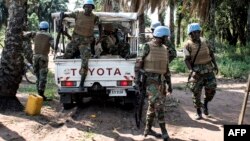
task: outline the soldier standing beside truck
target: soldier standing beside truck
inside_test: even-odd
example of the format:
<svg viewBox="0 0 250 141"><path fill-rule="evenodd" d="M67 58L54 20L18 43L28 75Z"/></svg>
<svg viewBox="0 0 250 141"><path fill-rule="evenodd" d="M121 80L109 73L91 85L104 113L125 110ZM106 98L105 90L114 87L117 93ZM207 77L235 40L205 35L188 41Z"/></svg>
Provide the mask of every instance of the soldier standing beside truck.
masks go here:
<svg viewBox="0 0 250 141"><path fill-rule="evenodd" d="M189 87L190 89L193 93L193 100L194 106L197 110L197 115L196 120L198 120L202 119L202 113L201 108L205 109L204 110L204 114L209 116L208 109L208 102L210 102L213 98L216 92L216 87L217 85L215 76L218 72L218 68L215 59L213 51L213 49L209 43L207 42L205 38L200 37L201 28L199 23L193 23L188 25L188 32L187 32L190 37L190 39L188 39L184 45L185 62L187 66L190 71L190 74L188 80ZM205 92L204 103L201 102L201 96L203 87L205 88ZM214 73L215 70L215 75Z"/></svg>
<svg viewBox="0 0 250 141"><path fill-rule="evenodd" d="M36 84L39 96L40 94L46 102L47 98L44 94L45 88L46 88L48 69L48 63L49 59L48 56L50 49L50 45L53 49L53 42L54 42L52 37L47 31L49 27L49 26L48 22L44 21L42 21L39 25L39 27L40 31L35 33L34 38L34 48L33 63L34 73L36 74L37 80Z"/></svg>
<svg viewBox="0 0 250 141"><path fill-rule="evenodd" d="M167 37L165 44L167 47L168 45L169 59L169 63L171 63L172 62L174 58L176 58L177 55L176 50L174 46ZM168 86L168 93L170 93L171 94L173 89L172 88L171 77L171 73L169 69L168 72L165 74L166 82ZM151 26L151 30L153 34L155 28L162 25L161 24L159 21L154 21L156 22L152 22L150 28Z"/></svg>
<svg viewBox="0 0 250 141"><path fill-rule="evenodd" d="M167 73L168 69L169 60L168 53L168 47L164 45L166 39L168 39L165 37L170 35L170 31L168 27L164 26L159 26L154 30L153 34L154 38L149 42L144 45L142 57L141 68L145 71L146 81L146 92L148 96L148 108L146 118L146 126L144 132L144 136L146 137L148 135L152 135L159 138L161 137L166 141L169 139L169 136L165 126L165 122L164 118L165 110L164 111L165 103L166 91L164 74ZM155 117L157 118L161 129L162 135L157 133L154 131L152 129L153 122Z"/></svg>
<svg viewBox="0 0 250 141"><path fill-rule="evenodd" d="M92 55L91 52L91 44L94 40L94 25L98 23L99 19L97 16L92 13L92 10L95 9L94 1L92 0L85 0L83 6L84 11L77 11L70 14L64 14L63 18L64 17L71 17L75 19L75 24L74 31L73 33L71 42L67 45L65 54L64 55L64 59L68 59L73 58L73 55L78 51L80 51L81 61L81 68L80 72L81 76L81 80L79 88L82 89L84 88L84 82L86 78L88 70L88 61Z"/></svg>

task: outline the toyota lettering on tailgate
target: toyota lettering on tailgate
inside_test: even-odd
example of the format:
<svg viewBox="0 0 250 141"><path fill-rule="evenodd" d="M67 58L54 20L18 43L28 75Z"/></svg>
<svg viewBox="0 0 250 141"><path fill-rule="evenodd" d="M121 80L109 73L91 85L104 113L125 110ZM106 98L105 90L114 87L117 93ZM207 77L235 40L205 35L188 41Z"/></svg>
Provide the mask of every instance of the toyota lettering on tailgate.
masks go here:
<svg viewBox="0 0 250 141"><path fill-rule="evenodd" d="M121 75L120 69L118 68L113 69L115 68L89 68L88 71L89 71L89 75L93 75L95 74L100 76L105 75L110 75L108 76L112 75L114 76L118 75ZM70 71L73 77L74 75L75 77L77 70L77 68L73 68L69 69L72 71ZM79 72L81 71L79 69L78 74L80 74ZM67 72L69 71L65 71L63 72ZM66 73L69 74L70 74L70 73ZM69 70L68 68L67 70Z"/></svg>

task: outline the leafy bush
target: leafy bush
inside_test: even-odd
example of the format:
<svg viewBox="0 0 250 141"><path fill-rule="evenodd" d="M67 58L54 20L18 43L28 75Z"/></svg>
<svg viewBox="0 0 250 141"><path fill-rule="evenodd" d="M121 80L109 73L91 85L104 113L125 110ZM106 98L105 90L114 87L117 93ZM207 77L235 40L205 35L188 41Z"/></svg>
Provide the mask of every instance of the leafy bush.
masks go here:
<svg viewBox="0 0 250 141"><path fill-rule="evenodd" d="M184 58L175 58L170 64L170 70L176 73L182 73L187 72L188 69L187 68L183 59Z"/></svg>
<svg viewBox="0 0 250 141"><path fill-rule="evenodd" d="M236 78L247 78L247 77L250 72L250 55L249 57L250 51L250 44L249 44L246 46L232 46L224 44L218 44L217 48L217 53L218 58L217 61L219 68L220 74L225 77Z"/></svg>
<svg viewBox="0 0 250 141"><path fill-rule="evenodd" d="M29 17L28 15L28 30L32 30L35 31L39 29L38 24L39 26L39 21L38 17L36 13L32 13Z"/></svg>
<svg viewBox="0 0 250 141"><path fill-rule="evenodd" d="M246 79L250 71L250 56L241 56L230 58L231 57L227 57L221 56L223 57L218 58L218 63L220 74L224 76L225 77L238 78L242 78Z"/></svg>

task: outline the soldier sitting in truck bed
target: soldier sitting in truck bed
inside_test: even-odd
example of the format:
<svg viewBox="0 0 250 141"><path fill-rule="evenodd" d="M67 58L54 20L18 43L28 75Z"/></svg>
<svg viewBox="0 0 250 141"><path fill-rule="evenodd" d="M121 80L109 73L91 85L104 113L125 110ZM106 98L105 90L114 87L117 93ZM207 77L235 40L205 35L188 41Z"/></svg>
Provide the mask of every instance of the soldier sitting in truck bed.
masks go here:
<svg viewBox="0 0 250 141"><path fill-rule="evenodd" d="M114 35L114 29L112 25L113 24L105 24L103 25L104 29L104 32L103 30L104 35L101 37L100 38L98 42L97 43L101 42L101 44L102 50L101 55L105 55L110 54L110 48L112 48L116 46L117 39L116 38Z"/></svg>

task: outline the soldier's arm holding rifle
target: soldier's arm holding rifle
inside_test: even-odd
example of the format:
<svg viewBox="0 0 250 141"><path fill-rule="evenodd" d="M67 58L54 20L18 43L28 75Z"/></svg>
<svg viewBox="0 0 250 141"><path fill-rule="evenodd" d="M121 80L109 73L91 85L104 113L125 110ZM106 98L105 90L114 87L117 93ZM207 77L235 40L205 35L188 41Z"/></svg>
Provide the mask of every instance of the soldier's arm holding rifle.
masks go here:
<svg viewBox="0 0 250 141"><path fill-rule="evenodd" d="M190 82L190 80L193 75L194 71L193 70L193 66L192 59L190 53L190 51L189 51L187 46L185 46L183 51L185 56L184 61L189 71L188 79L186 85L185 92L186 90L187 89Z"/></svg>
<svg viewBox="0 0 250 141"><path fill-rule="evenodd" d="M184 62L185 60L185 63L188 68L189 71L188 82L193 74L193 67L191 63L191 57L190 56L186 56Z"/></svg>
<svg viewBox="0 0 250 141"><path fill-rule="evenodd" d="M188 81L189 81L193 74L193 68L191 59L190 52L186 49L188 48L184 48L184 50L183 51L185 56L184 61L189 71Z"/></svg>

